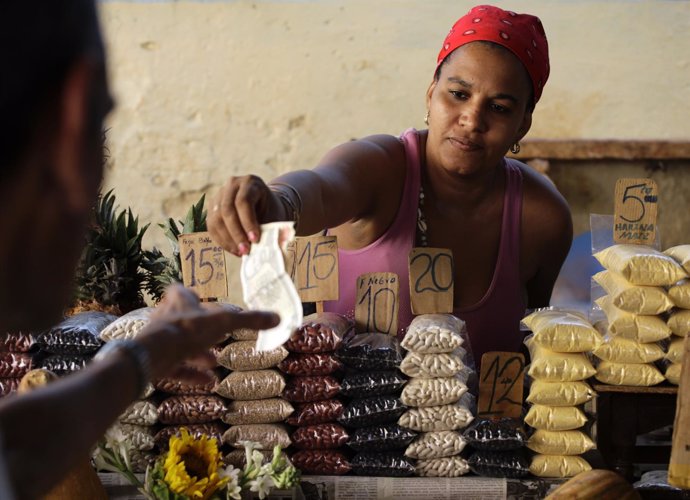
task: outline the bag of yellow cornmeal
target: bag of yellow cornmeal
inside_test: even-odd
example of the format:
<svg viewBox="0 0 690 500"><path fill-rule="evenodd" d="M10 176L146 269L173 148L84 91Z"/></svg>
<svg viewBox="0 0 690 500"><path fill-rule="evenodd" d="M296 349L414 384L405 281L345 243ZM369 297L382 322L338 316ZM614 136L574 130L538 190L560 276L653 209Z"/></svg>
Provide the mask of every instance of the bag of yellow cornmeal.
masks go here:
<svg viewBox="0 0 690 500"><path fill-rule="evenodd" d="M690 274L690 244L685 244L672 247L664 251L664 255L665 254L673 258L677 262Z"/></svg>
<svg viewBox="0 0 690 500"><path fill-rule="evenodd" d="M606 361L602 361L598 366L595 378L604 384L615 385L640 386L650 386L655 385L663 381L664 377L660 371L653 365L649 364L638 364L614 363Z"/></svg>
<svg viewBox="0 0 690 500"><path fill-rule="evenodd" d="M533 380L530 386L529 393L526 399L529 403L551 406L574 406L586 403L591 400L595 393L587 383L582 381L564 382L551 382L540 380Z"/></svg>
<svg viewBox="0 0 690 500"><path fill-rule="evenodd" d="M690 280L682 280L682 281L673 286L669 288L668 293L670 299L677 307L686 309L690 309Z"/></svg>
<svg viewBox="0 0 690 500"><path fill-rule="evenodd" d="M524 419L526 424L536 429L555 431L561 431L577 429L581 427L587 422L587 418L583 412L577 407L555 407L540 405L532 405L528 411Z"/></svg>
<svg viewBox="0 0 690 500"><path fill-rule="evenodd" d="M669 344L665 359L666 360L672 363L681 363L683 359L685 338L680 338L674 337Z"/></svg>
<svg viewBox="0 0 690 500"><path fill-rule="evenodd" d="M529 349L531 357L531 363L527 374L534 379L539 380L555 382L565 382L585 380L597 372L585 355L581 353L557 353L541 346L532 341L534 339L528 339L526 343Z"/></svg>
<svg viewBox="0 0 690 500"><path fill-rule="evenodd" d="M591 438L584 433L578 430L558 431L536 430L528 440L527 447L536 453L548 455L580 455L594 448L595 445Z"/></svg>
<svg viewBox="0 0 690 500"><path fill-rule="evenodd" d="M646 315L656 315L670 310L674 305L667 293L663 288L659 287L643 286L633 285L624 278L613 271L603 271L594 275L593 278L606 292L611 298L613 305L621 309L632 313Z"/></svg>
<svg viewBox="0 0 690 500"><path fill-rule="evenodd" d="M673 312L668 319L667 323L673 334L680 337L686 337L690 332L690 310L684 310L680 309Z"/></svg>
<svg viewBox="0 0 690 500"><path fill-rule="evenodd" d="M587 461L579 456L555 455L535 455L532 460L529 470L535 476L547 478L560 478L571 477L583 472L591 470L591 467Z"/></svg>
<svg viewBox="0 0 690 500"><path fill-rule="evenodd" d="M671 328L658 316L651 316L639 315L624 311L613 305L610 297L606 295L594 301L603 311L606 315L608 322L608 331L610 335L618 336L643 343L647 343L654 342L668 338L671 334Z"/></svg>
<svg viewBox="0 0 690 500"><path fill-rule="evenodd" d="M659 286L670 286L688 276L682 266L671 257L660 252L650 247L642 245L613 245L593 255L602 265L605 269L617 272L634 285Z"/></svg>
<svg viewBox="0 0 690 500"><path fill-rule="evenodd" d="M682 368L682 363L673 363L668 366L666 370L665 375L666 379L671 383L675 385L680 385L681 372Z"/></svg>
<svg viewBox="0 0 690 500"><path fill-rule="evenodd" d="M663 358L665 354L661 346L656 343L641 343L621 337L613 336L605 337L604 343L594 349L593 353L602 360L619 363L649 363L654 362Z"/></svg>
<svg viewBox="0 0 690 500"><path fill-rule="evenodd" d="M533 341L541 346L556 352L588 352L601 343L602 339L598 331L583 317L572 312L553 310L534 311L521 321L533 332Z"/></svg>

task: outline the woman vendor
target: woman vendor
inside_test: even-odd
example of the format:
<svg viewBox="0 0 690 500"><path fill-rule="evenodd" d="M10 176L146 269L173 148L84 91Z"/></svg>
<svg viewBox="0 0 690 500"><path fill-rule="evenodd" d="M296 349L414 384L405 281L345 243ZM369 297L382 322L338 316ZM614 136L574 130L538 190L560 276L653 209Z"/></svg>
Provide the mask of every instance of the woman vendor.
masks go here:
<svg viewBox="0 0 690 500"><path fill-rule="evenodd" d="M258 241L260 223L294 219L299 236L327 230L338 238L340 270L340 300L324 303L324 309L353 316L357 275L370 272L396 272L400 279L399 325L403 330L411 320L408 275L408 253L416 245L451 249L454 257L454 314L466 321L474 358L479 362L484 351L520 351L523 338L518 325L527 308L547 306L557 276L572 241L572 222L568 205L551 182L522 163L505 157L509 150L517 154L520 141L530 129L533 111L549 75L548 44L539 18L486 5L474 7L454 24L438 55L436 71L426 93L426 130L407 129L400 137L376 135L339 145L328 152L314 169L290 172L268 183L254 175L231 178L219 192L207 219L213 238L236 256L247 253L252 242Z"/></svg>

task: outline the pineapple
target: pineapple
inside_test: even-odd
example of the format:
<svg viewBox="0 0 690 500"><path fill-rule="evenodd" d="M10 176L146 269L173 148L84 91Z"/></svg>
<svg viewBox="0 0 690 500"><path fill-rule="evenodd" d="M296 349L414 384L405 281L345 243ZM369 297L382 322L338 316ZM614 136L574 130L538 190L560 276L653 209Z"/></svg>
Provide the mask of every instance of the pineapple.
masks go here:
<svg viewBox="0 0 690 500"><path fill-rule="evenodd" d="M145 278L144 287L155 301L160 300L165 289L170 284L182 281L180 252L178 241L179 234L207 231L206 220L206 210L204 209L205 195L202 195L199 201L188 210L184 221L179 220L180 227L173 218L169 218L166 224L159 224L170 242L172 249L172 258L167 258L156 248L150 251L145 251L142 266L145 270Z"/></svg>
<svg viewBox="0 0 690 500"><path fill-rule="evenodd" d="M115 204L115 197L111 191L99 196L94 212L94 220L86 234L86 245L81 257L76 278L75 305L67 314L72 314L86 310L101 310L118 314L123 314L145 305L142 291L145 275L141 267L144 256L141 245L143 236L150 225L139 227L138 218L133 216L131 209L123 210L118 213Z"/></svg>

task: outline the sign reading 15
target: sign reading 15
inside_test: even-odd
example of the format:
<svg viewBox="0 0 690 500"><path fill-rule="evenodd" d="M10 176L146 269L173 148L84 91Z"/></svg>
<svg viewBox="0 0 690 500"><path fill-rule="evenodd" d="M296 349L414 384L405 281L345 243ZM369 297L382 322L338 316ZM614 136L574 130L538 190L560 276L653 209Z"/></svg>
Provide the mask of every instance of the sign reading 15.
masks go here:
<svg viewBox="0 0 690 500"><path fill-rule="evenodd" d="M189 286L206 285L213 279L224 279L224 274L216 276L216 268L224 268L223 251L220 246L209 246L198 249L196 248L190 248L184 258L185 262L188 262L191 273L190 282ZM197 259L197 250L198 252L198 262Z"/></svg>
<svg viewBox="0 0 690 500"><path fill-rule="evenodd" d="M295 244L288 247L287 252L294 252L291 261L291 265L288 271L293 281L298 284L298 290L305 290L317 287L319 281L324 281L331 277L336 269L337 259L333 252L335 244L335 239L331 240L315 242L308 238L298 238Z"/></svg>

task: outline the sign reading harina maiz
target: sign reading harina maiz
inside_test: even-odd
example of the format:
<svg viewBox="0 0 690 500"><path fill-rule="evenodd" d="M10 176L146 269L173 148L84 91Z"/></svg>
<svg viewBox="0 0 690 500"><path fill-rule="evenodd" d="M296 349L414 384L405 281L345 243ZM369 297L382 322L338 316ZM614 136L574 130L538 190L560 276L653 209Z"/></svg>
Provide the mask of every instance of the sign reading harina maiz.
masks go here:
<svg viewBox="0 0 690 500"><path fill-rule="evenodd" d="M655 240L658 199L658 189L655 181L651 179L644 179L624 178L617 181L615 191L614 230L614 242L621 244L638 244L653 245Z"/></svg>
<svg viewBox="0 0 690 500"><path fill-rule="evenodd" d="M398 328L399 294L399 276L394 273L370 273L361 275L357 279L357 290L355 306L355 324L357 333L375 332L396 335Z"/></svg>
<svg viewBox="0 0 690 500"><path fill-rule="evenodd" d="M412 313L416 314L453 313L454 269L452 251L448 249L417 247L412 250L409 255L410 297Z"/></svg>
<svg viewBox="0 0 690 500"><path fill-rule="evenodd" d="M182 277L185 286L194 290L201 299L222 298L227 296L227 281L224 249L212 240L209 232L180 234L178 240L180 251Z"/></svg>

